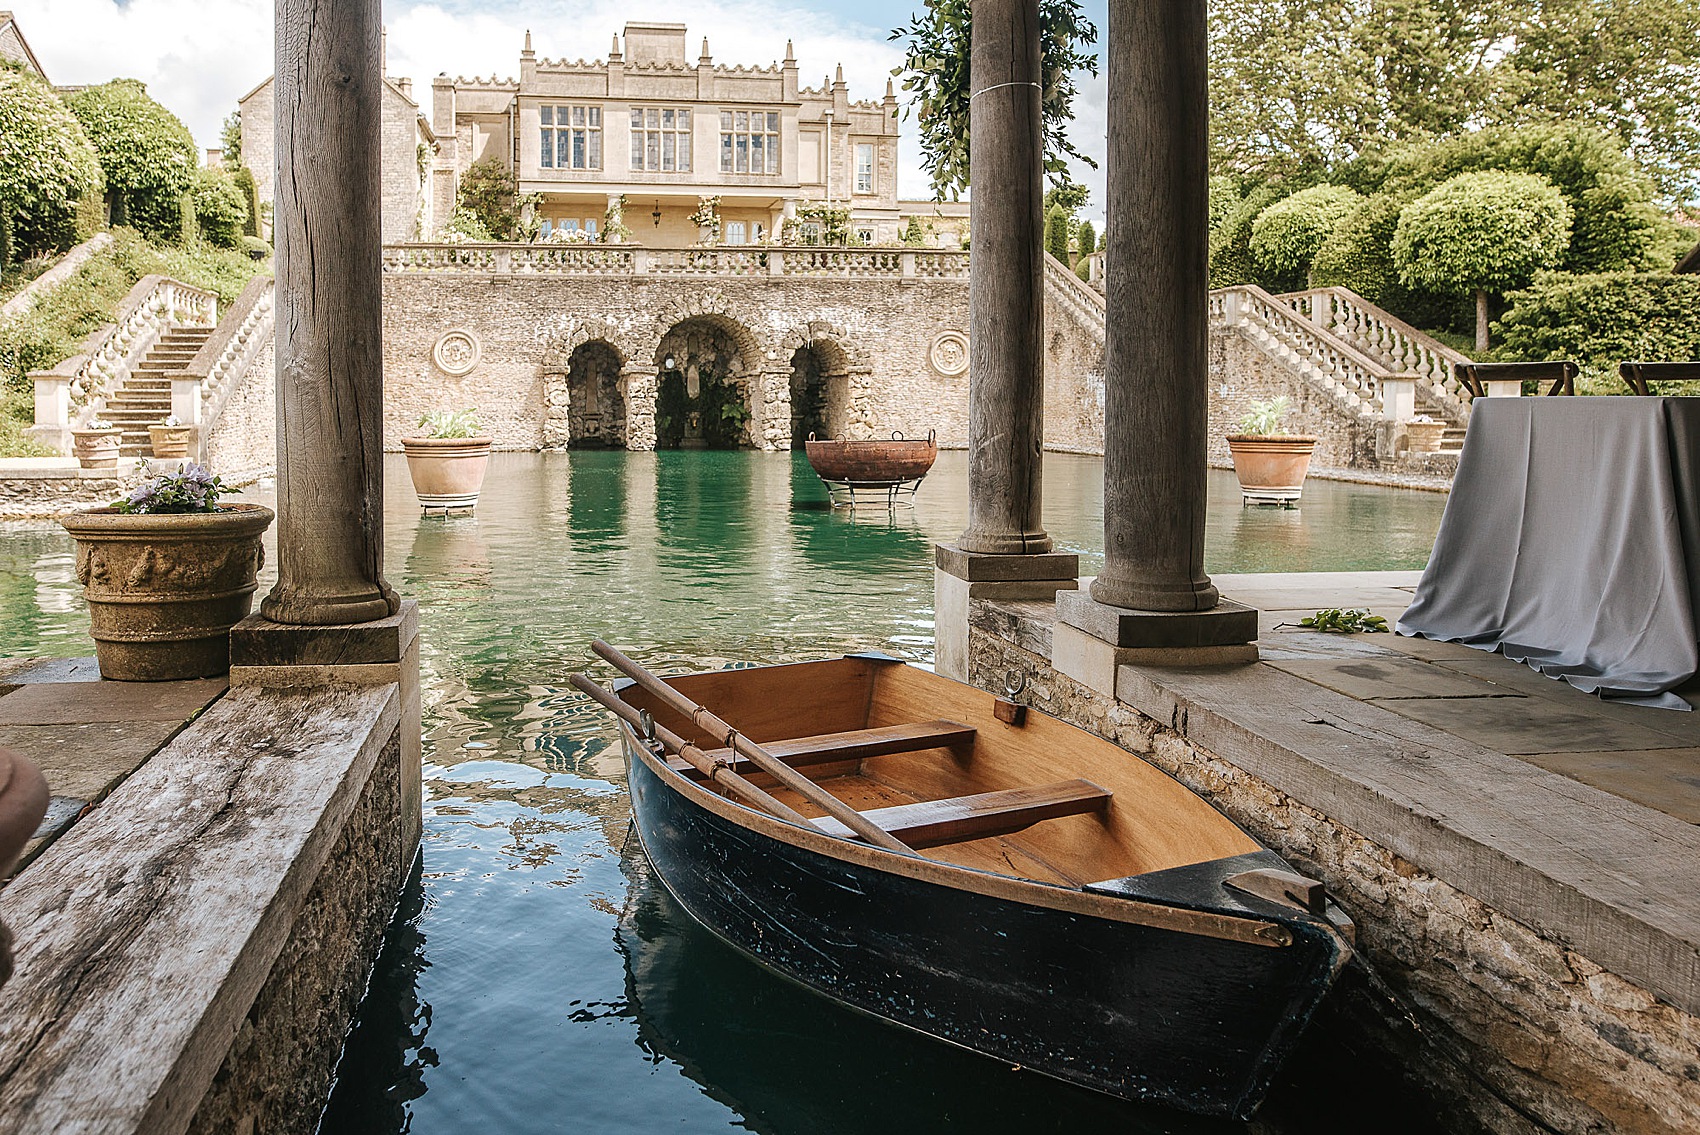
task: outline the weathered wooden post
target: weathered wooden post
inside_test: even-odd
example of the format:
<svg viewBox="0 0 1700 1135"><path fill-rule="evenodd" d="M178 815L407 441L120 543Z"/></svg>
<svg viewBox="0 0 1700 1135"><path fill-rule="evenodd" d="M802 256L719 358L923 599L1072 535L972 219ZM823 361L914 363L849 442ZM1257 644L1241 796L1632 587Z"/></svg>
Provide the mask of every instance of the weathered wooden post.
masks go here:
<svg viewBox="0 0 1700 1135"><path fill-rule="evenodd" d="M276 14L275 180L278 582L261 604L261 615L277 623L300 625L358 624L396 614L398 598L382 579L382 397L380 182L380 0L341 0L334 4L278 0Z"/></svg>
<svg viewBox="0 0 1700 1135"><path fill-rule="evenodd" d="M961 679L968 678L968 604L973 597L1044 598L1076 585L1077 556L1055 553L1042 523L1041 476L1043 421L1042 75L1038 0L974 0L971 66L970 179L975 201L971 212L969 454L969 523L955 546L939 545L936 551L935 594L936 665L939 672Z"/></svg>
<svg viewBox="0 0 1700 1135"><path fill-rule="evenodd" d="M1207 272L1208 212L1206 0L1111 0L1108 33L1109 128L1107 162L1108 249L1105 432L1105 567L1087 592L1059 594L1052 663L1060 670L1101 692L1114 693L1117 666L1127 662L1226 662L1256 659L1257 612L1221 599L1202 567L1207 489Z"/></svg>

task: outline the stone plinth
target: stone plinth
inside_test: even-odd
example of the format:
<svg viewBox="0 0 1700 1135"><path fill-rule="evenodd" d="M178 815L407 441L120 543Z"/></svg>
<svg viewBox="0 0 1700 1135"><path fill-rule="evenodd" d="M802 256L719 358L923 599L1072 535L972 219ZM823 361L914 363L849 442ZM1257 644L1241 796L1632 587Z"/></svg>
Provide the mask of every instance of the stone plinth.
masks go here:
<svg viewBox="0 0 1700 1135"><path fill-rule="evenodd" d="M1083 589L1060 591L1056 597L1057 619L1053 632L1053 665L1061 672L1099 693L1115 697L1118 668L1127 665L1178 666L1238 665L1257 661L1258 610L1226 599L1207 611L1169 612L1136 610L1108 605L1094 599Z"/></svg>
<svg viewBox="0 0 1700 1135"><path fill-rule="evenodd" d="M968 673L968 619L970 602L977 599L1047 599L1078 586L1078 556L1070 553L1049 553L1030 555L998 555L967 552L953 545L935 545L935 671L964 682Z"/></svg>
<svg viewBox="0 0 1700 1135"><path fill-rule="evenodd" d="M400 745L401 809L407 847L417 846L422 823L422 701L419 677L419 617L417 600L403 599L396 614L367 623L312 627L277 624L256 613L231 628L231 687L254 686L274 689L331 685L373 686L394 683L399 686L401 705Z"/></svg>

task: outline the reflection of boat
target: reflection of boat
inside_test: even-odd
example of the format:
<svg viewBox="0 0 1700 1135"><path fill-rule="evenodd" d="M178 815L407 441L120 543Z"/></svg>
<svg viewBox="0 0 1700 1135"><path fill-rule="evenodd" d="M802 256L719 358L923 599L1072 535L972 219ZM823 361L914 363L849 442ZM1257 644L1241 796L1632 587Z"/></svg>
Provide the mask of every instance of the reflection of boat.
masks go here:
<svg viewBox="0 0 1700 1135"><path fill-rule="evenodd" d="M812 435L804 442L807 458L817 474L828 486L834 504L853 504L872 497L893 503L899 494L913 494L937 458L938 448L934 432L930 431L925 439L910 440L897 433L885 440L816 440Z"/></svg>
<svg viewBox="0 0 1700 1135"><path fill-rule="evenodd" d="M924 857L858 843L817 804L721 751L747 781L812 819L808 828L738 804L693 765L622 726L637 830L660 879L695 919L761 963L858 1009L993 1057L1116 1096L1152 1098L1200 1112L1245 1117L1260 1104L1273 1075L1349 955L1349 924L1319 891L1190 791L1135 756L1093 735L937 675L881 658L858 656L824 662L714 672L668 679L668 685L739 727L741 740L755 741ZM706 748L723 743L637 685L618 694L663 728Z"/></svg>

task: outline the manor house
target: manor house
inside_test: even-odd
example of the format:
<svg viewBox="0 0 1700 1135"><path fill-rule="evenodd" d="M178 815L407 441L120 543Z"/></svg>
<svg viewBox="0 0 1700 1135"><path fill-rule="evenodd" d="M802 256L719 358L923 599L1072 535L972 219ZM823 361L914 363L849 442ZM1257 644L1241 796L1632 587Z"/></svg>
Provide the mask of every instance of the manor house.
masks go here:
<svg viewBox="0 0 1700 1135"><path fill-rule="evenodd" d="M516 172L522 192L542 195L541 218L548 229L600 234L623 196L625 222L637 242L660 246L687 246L699 240L699 227L690 219L702 197L719 197L722 243L757 243L774 235L784 217L817 226L808 215L813 202L850 210L850 233L868 243L897 241L904 223L897 201L898 104L889 82L882 101L852 101L841 71L817 87L801 86L797 61L789 43L784 61L765 66L716 65L705 37L694 64L688 58L686 24L631 22L613 39L606 61L555 60L537 57L527 32L516 79L436 77L432 86L432 125L439 141L432 174L433 212L440 224L451 215L460 176L475 162L492 158Z"/></svg>

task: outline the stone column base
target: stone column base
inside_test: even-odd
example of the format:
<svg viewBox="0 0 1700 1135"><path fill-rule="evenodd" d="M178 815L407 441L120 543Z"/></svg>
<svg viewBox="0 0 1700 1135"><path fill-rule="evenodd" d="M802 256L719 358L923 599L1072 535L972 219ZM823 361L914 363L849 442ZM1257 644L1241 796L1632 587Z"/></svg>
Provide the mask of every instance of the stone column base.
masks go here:
<svg viewBox="0 0 1700 1135"><path fill-rule="evenodd" d="M952 545L935 545L935 671L960 681L968 681L968 650L969 604L976 598L1051 600L1058 594L1078 587L1078 555L1063 553L1048 553L1036 555L994 555L966 552Z"/></svg>
<svg viewBox="0 0 1700 1135"><path fill-rule="evenodd" d="M1172 666L1202 666L1243 664L1257 662L1258 610L1223 598L1214 609L1200 612L1153 612L1116 607L1094 601L1084 589L1057 594L1057 621L1053 628L1052 667L1099 693L1115 697L1118 669L1125 665Z"/></svg>
<svg viewBox="0 0 1700 1135"><path fill-rule="evenodd" d="M419 657L419 617L417 600L403 599L395 615L366 623L326 626L298 626L275 623L255 613L232 627L230 685L275 688L339 684L363 686L397 683L400 695L400 780L404 855L410 860L420 840L422 825L422 704Z"/></svg>

